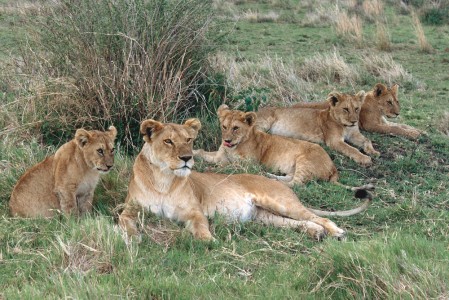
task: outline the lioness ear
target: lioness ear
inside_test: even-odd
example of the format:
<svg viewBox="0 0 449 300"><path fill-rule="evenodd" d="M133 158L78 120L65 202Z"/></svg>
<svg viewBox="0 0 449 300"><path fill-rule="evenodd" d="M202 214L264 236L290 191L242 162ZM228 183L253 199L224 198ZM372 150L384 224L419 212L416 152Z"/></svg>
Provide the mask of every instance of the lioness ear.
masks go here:
<svg viewBox="0 0 449 300"><path fill-rule="evenodd" d="M356 96L361 103L363 103L365 99L366 95L365 91L362 90L360 91L356 94Z"/></svg>
<svg viewBox="0 0 449 300"><path fill-rule="evenodd" d="M251 126L255 123L257 116L255 112L248 112L244 114L244 122L248 124L250 126Z"/></svg>
<svg viewBox="0 0 449 300"><path fill-rule="evenodd" d="M229 109L228 105L224 104L223 104L219 106L217 110L217 115L220 117L222 117L225 111L228 111Z"/></svg>
<svg viewBox="0 0 449 300"><path fill-rule="evenodd" d="M117 130L112 124L108 129L108 133L111 137L111 138L115 140L115 139L117 135Z"/></svg>
<svg viewBox="0 0 449 300"><path fill-rule="evenodd" d="M184 124L186 126L190 127L196 131L197 133L201 128L201 122L196 118L190 118L192 119L188 119Z"/></svg>
<svg viewBox="0 0 449 300"><path fill-rule="evenodd" d="M387 88L384 84L380 83L377 83L374 88L374 93L376 97L378 97L382 94L384 93L384 92Z"/></svg>
<svg viewBox="0 0 449 300"><path fill-rule="evenodd" d="M151 140L151 136L156 132L160 130L164 127L163 123L150 119L142 122L140 126L140 132L143 136L144 134L144 139L146 142L150 142Z"/></svg>
<svg viewBox="0 0 449 300"><path fill-rule="evenodd" d="M399 85L398 84L394 84L390 89L396 98L397 98L398 90Z"/></svg>
<svg viewBox="0 0 449 300"><path fill-rule="evenodd" d="M75 140L77 144L80 148L84 147L89 141L91 137L91 135L87 130L80 128L82 129L78 129L75 134Z"/></svg>
<svg viewBox="0 0 449 300"><path fill-rule="evenodd" d="M330 93L328 96L327 102L328 100L332 106L334 106L338 103L340 95L339 93L333 92L335 93Z"/></svg>

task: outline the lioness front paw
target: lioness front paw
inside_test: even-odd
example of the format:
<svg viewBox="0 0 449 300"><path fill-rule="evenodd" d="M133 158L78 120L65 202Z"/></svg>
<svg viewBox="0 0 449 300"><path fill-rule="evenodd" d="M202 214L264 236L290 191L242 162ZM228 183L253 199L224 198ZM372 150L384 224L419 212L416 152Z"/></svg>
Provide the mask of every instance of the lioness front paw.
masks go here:
<svg viewBox="0 0 449 300"><path fill-rule="evenodd" d="M357 159L356 162L364 166L368 166L372 165L372 161L371 157L367 156L368 155L363 155L363 156Z"/></svg>
<svg viewBox="0 0 449 300"><path fill-rule="evenodd" d="M214 239L210 231L203 230L195 232L194 237L199 240L206 241L214 241Z"/></svg>
<svg viewBox="0 0 449 300"><path fill-rule="evenodd" d="M409 137L413 139L417 139L422 133L421 131L415 130L409 130L408 133Z"/></svg>

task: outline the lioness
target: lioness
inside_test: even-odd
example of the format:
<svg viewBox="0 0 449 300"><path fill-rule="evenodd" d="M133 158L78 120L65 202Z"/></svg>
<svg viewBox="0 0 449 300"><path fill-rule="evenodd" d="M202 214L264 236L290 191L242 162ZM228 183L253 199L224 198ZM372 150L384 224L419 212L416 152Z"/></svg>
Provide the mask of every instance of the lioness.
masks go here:
<svg viewBox="0 0 449 300"><path fill-rule="evenodd" d="M360 110L359 125L360 128L366 131L403 136L408 138L415 139L423 132L409 125L395 123L387 121L385 117L390 118L396 118L400 112L400 105L398 99L398 85L395 84L389 88L385 85L381 83L377 83L371 91L366 94L365 100ZM322 109L329 107L329 102L326 101L322 102L297 103L291 107L313 108Z"/></svg>
<svg viewBox="0 0 449 300"><path fill-rule="evenodd" d="M369 194L364 195L367 199L363 205L352 210L340 212L327 212L311 210L304 207L290 188L279 182L261 176L246 174L231 175L195 172L191 170L194 164L192 148L193 141L202 125L198 119L189 119L182 125L168 123L164 124L154 120L146 120L141 123L140 131L144 136L145 143L133 166L133 174L130 181L124 209L119 218L119 223L129 237L138 233L136 223L141 209L149 210L153 213L172 220L183 222L196 239L213 240L207 217L219 213L231 220L247 221L254 220L268 224L300 228L316 239L320 239L326 234L341 238L345 233L331 221L317 216L322 214L348 216L365 210L370 202Z"/></svg>
<svg viewBox="0 0 449 300"><path fill-rule="evenodd" d="M222 104L217 111L221 127L222 139L222 143L218 150L214 152L207 152L202 149L192 151L194 155L202 158L208 162L225 164L231 162L241 160L241 158L253 159L270 168L285 174L285 176L278 176L269 174L269 176L285 183L289 186L293 186L293 184L303 184L313 179L319 179L332 182L354 190L362 188L373 188L367 186L355 188L342 185L338 181L338 172L333 162L325 150L317 144L309 142L266 133L261 131L254 126L257 118L256 113L252 112L244 112L237 110L230 110L226 104Z"/></svg>
<svg viewBox="0 0 449 300"><path fill-rule="evenodd" d="M256 126L270 133L306 140L318 143L323 142L331 148L344 154L360 164L365 165L372 165L371 157L362 153L357 149L345 142L348 142L363 149L365 153L373 155L380 155L373 147L371 141L361 134L358 127L359 113L366 95L364 91L361 91L355 95L334 92L328 95L328 107L324 109L317 109L297 107L295 108L263 108L257 114Z"/></svg>
<svg viewBox="0 0 449 300"><path fill-rule="evenodd" d="M48 157L43 161L29 169L19 180L14 188L9 203L12 216L31 217L52 217L57 209L64 213L76 215L91 211L94 191L101 173L107 173L114 165L114 142L117 132L115 126L110 126L107 132L93 130L77 129L74 139L61 146L54 155Z"/></svg>

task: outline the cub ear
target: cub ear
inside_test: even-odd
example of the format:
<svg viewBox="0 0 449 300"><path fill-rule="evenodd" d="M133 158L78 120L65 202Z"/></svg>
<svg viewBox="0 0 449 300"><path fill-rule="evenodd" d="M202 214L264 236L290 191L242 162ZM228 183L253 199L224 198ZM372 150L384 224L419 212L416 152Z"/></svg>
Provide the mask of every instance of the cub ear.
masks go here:
<svg viewBox="0 0 449 300"><path fill-rule="evenodd" d="M257 116L255 112L246 112L248 113L244 113L244 122L248 124L250 126L251 126L255 123Z"/></svg>
<svg viewBox="0 0 449 300"><path fill-rule="evenodd" d="M143 121L140 126L140 133L144 136L144 140L147 142L151 142L151 138L154 133L160 131L164 127L163 123L150 119Z"/></svg>
<svg viewBox="0 0 449 300"><path fill-rule="evenodd" d="M374 93L376 97L378 97L383 94L386 90L387 88L384 84L380 83L377 83L374 87Z"/></svg>
<svg viewBox="0 0 449 300"><path fill-rule="evenodd" d="M84 147L89 141L91 138L91 134L86 130L82 128L80 129L78 129L75 134L75 140L77 144L80 148Z"/></svg>
<svg viewBox="0 0 449 300"><path fill-rule="evenodd" d="M223 116L225 112L230 110L228 105L224 104L223 104L219 106L217 110L217 114L220 118L221 117Z"/></svg>
<svg viewBox="0 0 449 300"><path fill-rule="evenodd" d="M197 134L200 129L201 129L201 123L199 119L195 118L191 118L185 121L184 125L189 127L193 129Z"/></svg>
<svg viewBox="0 0 449 300"><path fill-rule="evenodd" d="M356 94L356 96L361 103L363 103L365 99L366 95L365 91L362 90L360 91Z"/></svg>
<svg viewBox="0 0 449 300"><path fill-rule="evenodd" d="M340 97L341 97L340 93L335 92L328 94L328 98L327 101L333 106L335 106L338 102Z"/></svg>
<svg viewBox="0 0 449 300"><path fill-rule="evenodd" d="M108 129L108 133L111 138L115 140L115 139L117 135L117 130L112 124Z"/></svg>
<svg viewBox="0 0 449 300"><path fill-rule="evenodd" d="M394 84L390 89L396 98L397 98L398 93L398 89L399 85L398 84Z"/></svg>

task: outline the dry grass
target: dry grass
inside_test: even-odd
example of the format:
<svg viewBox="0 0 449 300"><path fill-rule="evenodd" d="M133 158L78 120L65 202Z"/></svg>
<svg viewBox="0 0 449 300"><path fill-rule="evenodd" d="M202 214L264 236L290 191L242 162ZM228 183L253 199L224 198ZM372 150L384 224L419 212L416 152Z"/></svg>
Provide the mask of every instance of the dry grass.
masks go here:
<svg viewBox="0 0 449 300"><path fill-rule="evenodd" d="M412 11L411 16L412 14L413 26L415 30L415 33L417 37L420 50L426 53L430 53L434 50L430 43L428 43L427 39L418 16L415 11Z"/></svg>
<svg viewBox="0 0 449 300"><path fill-rule="evenodd" d="M383 14L384 10L384 6L382 0L364 0L362 4L363 13L366 18L372 21L378 20Z"/></svg>
<svg viewBox="0 0 449 300"><path fill-rule="evenodd" d="M274 11L270 11L264 14L256 11L251 10L247 10L240 15L235 17L237 19L243 19L250 22L255 23L264 23L277 22L279 18L280 15L276 12Z"/></svg>
<svg viewBox="0 0 449 300"><path fill-rule="evenodd" d="M232 87L235 93L252 88L268 89L271 90L271 97L285 102L289 102L293 100L306 100L313 90L312 86L301 78L296 65L292 62L286 62L277 57L272 58L267 56L258 58L254 61L240 61L233 57L219 54L210 59L212 68L224 74L227 80L227 85Z"/></svg>
<svg viewBox="0 0 449 300"><path fill-rule="evenodd" d="M361 47L363 40L363 32L362 21L360 17L356 15L349 17L346 11L340 11L337 16L334 24L334 28L338 36L342 37L347 38L352 41L355 41Z"/></svg>
<svg viewBox="0 0 449 300"><path fill-rule="evenodd" d="M360 76L356 69L345 62L336 49L332 53L324 54L317 53L315 56L306 59L300 69L300 76L305 80L315 82L323 82L328 84L335 83L339 83L355 85Z"/></svg>
<svg viewBox="0 0 449 300"><path fill-rule="evenodd" d="M389 85L399 82L407 82L413 81L412 75L405 70L402 66L394 61L391 55L387 54L383 54L379 55L375 54L369 54L360 57L360 61L362 62L362 66L372 75L381 80Z"/></svg>
<svg viewBox="0 0 449 300"><path fill-rule="evenodd" d="M376 22L376 46L379 50L386 51L390 51L391 49L390 35L387 29L386 25L380 22Z"/></svg>
<svg viewBox="0 0 449 300"><path fill-rule="evenodd" d="M438 129L444 134L449 137L449 112L446 111L441 118L437 125Z"/></svg>

